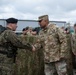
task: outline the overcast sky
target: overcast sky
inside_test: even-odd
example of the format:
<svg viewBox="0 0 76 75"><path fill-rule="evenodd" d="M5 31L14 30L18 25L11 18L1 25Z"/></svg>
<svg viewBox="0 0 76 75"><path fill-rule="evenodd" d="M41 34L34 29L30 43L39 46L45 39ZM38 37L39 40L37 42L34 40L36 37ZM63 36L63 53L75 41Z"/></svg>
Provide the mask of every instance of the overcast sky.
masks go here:
<svg viewBox="0 0 76 75"><path fill-rule="evenodd" d="M38 16L45 15L43 14L48 14L49 15L49 19L53 21L63 21L72 22L76 22L76 0L0 0L0 19L5 19L10 17L14 17L19 19L28 20L37 20Z"/></svg>

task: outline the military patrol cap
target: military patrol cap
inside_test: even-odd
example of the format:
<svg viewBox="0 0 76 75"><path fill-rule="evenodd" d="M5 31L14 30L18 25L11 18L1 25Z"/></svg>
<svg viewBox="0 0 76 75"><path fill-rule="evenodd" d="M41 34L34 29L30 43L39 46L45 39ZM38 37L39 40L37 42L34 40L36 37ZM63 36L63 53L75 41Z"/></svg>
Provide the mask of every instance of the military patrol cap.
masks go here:
<svg viewBox="0 0 76 75"><path fill-rule="evenodd" d="M9 23L17 23L18 21L18 19L13 18L10 18L6 19L6 22Z"/></svg>
<svg viewBox="0 0 76 75"><path fill-rule="evenodd" d="M48 15L43 15L38 17L38 21L44 20L48 20Z"/></svg>
<svg viewBox="0 0 76 75"><path fill-rule="evenodd" d="M28 27L25 28L24 27L22 31L28 30L30 28Z"/></svg>

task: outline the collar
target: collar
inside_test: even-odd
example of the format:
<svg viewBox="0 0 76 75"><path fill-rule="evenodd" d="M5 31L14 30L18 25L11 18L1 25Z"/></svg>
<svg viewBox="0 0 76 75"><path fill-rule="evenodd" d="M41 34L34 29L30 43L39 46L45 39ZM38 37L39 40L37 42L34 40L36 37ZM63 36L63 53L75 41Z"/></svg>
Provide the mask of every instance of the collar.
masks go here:
<svg viewBox="0 0 76 75"><path fill-rule="evenodd" d="M49 28L50 24L50 22L46 27L41 30L45 31Z"/></svg>
<svg viewBox="0 0 76 75"><path fill-rule="evenodd" d="M11 28L7 27L5 28L8 30L13 30Z"/></svg>

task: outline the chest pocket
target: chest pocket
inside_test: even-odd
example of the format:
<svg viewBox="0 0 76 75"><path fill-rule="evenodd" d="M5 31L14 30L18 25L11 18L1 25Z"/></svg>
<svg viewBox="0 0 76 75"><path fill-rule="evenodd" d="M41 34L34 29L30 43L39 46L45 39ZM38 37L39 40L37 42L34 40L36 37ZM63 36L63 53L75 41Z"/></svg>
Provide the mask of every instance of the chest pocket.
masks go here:
<svg viewBox="0 0 76 75"><path fill-rule="evenodd" d="M57 44L58 40L58 36L56 30L52 29L53 30L48 30L47 35L47 43L48 41L50 45L54 45Z"/></svg>

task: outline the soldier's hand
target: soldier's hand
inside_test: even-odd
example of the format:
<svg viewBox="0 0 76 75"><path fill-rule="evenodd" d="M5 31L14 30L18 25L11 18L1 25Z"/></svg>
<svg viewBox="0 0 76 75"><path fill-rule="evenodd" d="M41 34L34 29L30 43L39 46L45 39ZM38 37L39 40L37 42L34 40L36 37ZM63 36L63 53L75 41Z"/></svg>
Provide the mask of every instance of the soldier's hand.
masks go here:
<svg viewBox="0 0 76 75"><path fill-rule="evenodd" d="M73 53L76 57L76 53L74 52Z"/></svg>
<svg viewBox="0 0 76 75"><path fill-rule="evenodd" d="M32 51L36 51L36 49L32 44Z"/></svg>

